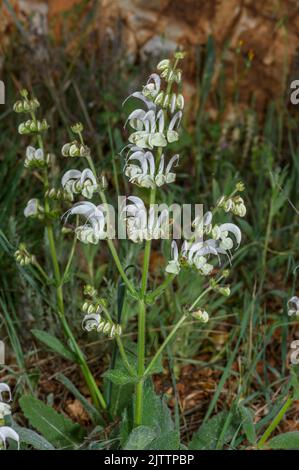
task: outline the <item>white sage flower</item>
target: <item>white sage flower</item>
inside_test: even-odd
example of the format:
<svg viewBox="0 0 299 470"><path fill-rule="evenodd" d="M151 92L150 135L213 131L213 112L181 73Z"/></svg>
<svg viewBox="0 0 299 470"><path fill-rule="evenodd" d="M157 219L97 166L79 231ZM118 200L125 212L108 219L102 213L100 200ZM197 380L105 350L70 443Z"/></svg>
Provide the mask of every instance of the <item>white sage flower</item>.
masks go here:
<svg viewBox="0 0 299 470"><path fill-rule="evenodd" d="M1 402L0 403L0 421L4 419L5 416L11 415L11 407L7 403Z"/></svg>
<svg viewBox="0 0 299 470"><path fill-rule="evenodd" d="M18 446L18 450L20 445L19 438L19 436L16 431L15 431L10 427L6 426L2 426L1 428L0 426L0 443L2 440L2 445L6 450L6 443L7 439L11 439L17 442Z"/></svg>
<svg viewBox="0 0 299 470"><path fill-rule="evenodd" d="M45 166L47 163L44 157L44 152L42 148L37 148L37 149L32 146L28 146L26 150L26 156L25 160L24 165L27 168L39 168Z"/></svg>
<svg viewBox="0 0 299 470"><path fill-rule="evenodd" d="M88 201L83 201L74 205L65 215L67 220L70 215L81 215L86 218L86 222L84 225L78 226L75 230L76 235L79 240L84 243L88 243L97 244L99 241L107 238L107 222L105 212L104 205L95 206L94 204Z"/></svg>
<svg viewBox="0 0 299 470"><path fill-rule="evenodd" d="M161 187L162 185L171 183L175 181L176 174L171 171L174 165L176 165L179 159L179 155L174 155L170 160L165 169L165 158L162 154L157 172L156 169L155 159L152 153L136 146L132 146L130 150L132 153L128 158L124 169L126 177L127 175L130 182L142 187L151 188L157 186ZM133 161L139 162L139 164L131 163Z"/></svg>
<svg viewBox="0 0 299 470"><path fill-rule="evenodd" d="M42 210L38 199L34 198L28 201L26 206L24 210L24 215L26 218L29 217L37 217L40 213Z"/></svg>
<svg viewBox="0 0 299 470"><path fill-rule="evenodd" d="M86 169L81 171L73 169L68 171L63 175L61 183L64 189L72 198L74 194L81 194L85 197L89 199L93 197L94 192L96 192L98 188L96 177L90 169Z"/></svg>
<svg viewBox="0 0 299 470"><path fill-rule="evenodd" d="M288 302L288 315L293 316L291 315L295 315L299 317L299 297L295 296L293 296Z"/></svg>
<svg viewBox="0 0 299 470"><path fill-rule="evenodd" d="M154 207L150 207L148 212L142 200L134 195L127 198L132 204L125 205L122 210L126 215L125 219L127 227L127 231L129 239L136 243L146 240L165 238L168 238L169 234L169 214L167 209L162 210L158 216Z"/></svg>
<svg viewBox="0 0 299 470"><path fill-rule="evenodd" d="M3 396L3 392L9 393L8 394L9 397L7 401L12 401L11 389L10 388L7 384L2 382L1 384L0 382L0 402L4 401Z"/></svg>
<svg viewBox="0 0 299 470"><path fill-rule="evenodd" d="M175 275L179 274L180 270L180 266L178 248L177 243L174 241L173 240L171 247L171 252L172 258L168 263L165 269L166 272L170 274L175 274Z"/></svg>

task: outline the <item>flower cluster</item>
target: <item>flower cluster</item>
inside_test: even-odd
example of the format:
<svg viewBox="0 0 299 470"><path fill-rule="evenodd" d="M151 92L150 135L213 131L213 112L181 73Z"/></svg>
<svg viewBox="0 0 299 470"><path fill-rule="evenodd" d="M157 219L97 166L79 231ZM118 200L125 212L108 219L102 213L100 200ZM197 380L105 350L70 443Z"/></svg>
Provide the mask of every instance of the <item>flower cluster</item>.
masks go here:
<svg viewBox="0 0 299 470"><path fill-rule="evenodd" d="M103 318L102 312L106 305L106 300L97 298L95 289L90 286L85 286L84 293L92 299L85 300L82 306L82 310L85 314L82 324L83 329L89 332L95 330L99 333L103 333L111 338L113 338L117 336L121 336L122 332L121 325L114 323L110 318L108 319Z"/></svg>
<svg viewBox="0 0 299 470"><path fill-rule="evenodd" d="M135 243L153 239L169 238L169 215L167 209L162 210L161 214L156 214L156 211L154 207L150 207L148 212L142 200L134 195L127 198L131 203L124 206L123 211L121 211L125 214L125 218L127 229L128 238Z"/></svg>
<svg viewBox="0 0 299 470"><path fill-rule="evenodd" d="M18 263L22 266L26 266L34 263L35 261L35 256L31 254L27 251L26 246L24 243L21 243L18 248L19 249L15 251L14 256L17 262Z"/></svg>
<svg viewBox="0 0 299 470"><path fill-rule="evenodd" d="M167 273L176 275L179 273L182 266L187 266L198 269L199 273L205 276L212 273L214 266L210 261L211 257L216 257L219 262L221 261L221 255L225 255L228 260L231 261L231 251L235 245L236 249L241 243L241 232L238 226L231 223L213 224L213 214L210 210L202 217L197 218L193 221L194 233L192 240L185 240L182 245L180 254L178 248L177 243L173 240L171 249L172 257L165 269Z"/></svg>
<svg viewBox="0 0 299 470"><path fill-rule="evenodd" d="M85 145L81 143L76 140L73 141L65 144L62 148L62 156L67 157L85 157L90 156L90 148Z"/></svg>
<svg viewBox="0 0 299 470"><path fill-rule="evenodd" d="M91 199L98 188L96 177L90 169L86 169L82 171L76 170L70 170L65 173L62 179L61 183L63 188L69 195L72 201L75 195L81 194L88 199Z"/></svg>
<svg viewBox="0 0 299 470"><path fill-rule="evenodd" d="M34 119L30 119L24 122L23 122L19 125L18 130L19 134L24 135L38 134L45 131L49 128L49 126L46 120L44 119L41 121Z"/></svg>
<svg viewBox="0 0 299 470"><path fill-rule="evenodd" d="M150 151L159 148L164 148L170 143L177 141L179 137L178 131L182 117L182 111L184 107L184 100L182 95L171 91L171 86L175 81L178 85L181 81L181 70L176 69L177 63L185 55L176 52L174 65L170 60L164 60L159 63L157 67L159 74L155 73L150 76L147 83L142 90L132 93L128 98L135 98L141 101L146 109L138 108L131 112L127 120L133 132L129 137L129 151L126 160L124 171L130 182L142 187L151 188L174 182L176 175L171 171L174 165L178 164L179 156L175 154L166 165L164 154L156 156ZM161 90L161 78L165 80L166 84L166 90Z"/></svg>
<svg viewBox="0 0 299 470"><path fill-rule="evenodd" d="M5 417L10 416L11 414L11 408L8 402L12 401L12 397L10 387L4 383L0 383L0 448L3 447L6 449L6 445L7 439L11 439L17 442L19 449L19 436L16 431L15 431L10 427L5 425ZM6 402L2 396L7 393L8 395L8 401Z"/></svg>

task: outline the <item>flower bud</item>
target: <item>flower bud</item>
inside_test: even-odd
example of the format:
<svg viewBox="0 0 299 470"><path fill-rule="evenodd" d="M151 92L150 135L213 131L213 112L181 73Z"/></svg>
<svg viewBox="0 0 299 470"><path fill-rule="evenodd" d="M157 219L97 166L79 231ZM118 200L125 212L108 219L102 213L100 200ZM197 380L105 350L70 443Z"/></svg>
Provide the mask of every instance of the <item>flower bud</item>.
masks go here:
<svg viewBox="0 0 299 470"><path fill-rule="evenodd" d="M245 186L243 182L241 181L237 183L236 186L236 190L240 192L243 192L245 190Z"/></svg>
<svg viewBox="0 0 299 470"><path fill-rule="evenodd" d="M154 101L155 104L160 105L162 104L164 97L164 92L162 91L160 91L156 97Z"/></svg>
<svg viewBox="0 0 299 470"><path fill-rule="evenodd" d="M160 70L164 70L169 68L170 66L170 61L169 59L165 59L161 61L160 61L157 66L157 69Z"/></svg>
<svg viewBox="0 0 299 470"><path fill-rule="evenodd" d="M99 178L99 187L101 191L105 191L106 190L108 186L108 182L106 176L103 174L101 174Z"/></svg>
<svg viewBox="0 0 299 470"><path fill-rule="evenodd" d="M220 287L219 289L219 293L224 296L227 297L229 296L231 292L229 287L227 286L225 287Z"/></svg>
<svg viewBox="0 0 299 470"><path fill-rule="evenodd" d="M76 123L75 125L71 126L71 129L73 133L77 134L81 134L83 132L84 128L82 123L80 122Z"/></svg>
<svg viewBox="0 0 299 470"><path fill-rule="evenodd" d="M182 94L177 95L176 106L178 110L183 110L184 108L184 98Z"/></svg>
<svg viewBox="0 0 299 470"><path fill-rule="evenodd" d="M97 293L96 289L91 285L86 285L85 284L83 292L85 296L86 295L87 295L91 297L95 296Z"/></svg>
<svg viewBox="0 0 299 470"><path fill-rule="evenodd" d="M209 319L209 315L208 314L205 310L200 310L200 309L193 312L192 311L192 316L197 320L201 321L203 323L207 323Z"/></svg>
<svg viewBox="0 0 299 470"><path fill-rule="evenodd" d="M175 51L174 58L179 60L184 59L184 58L186 54L186 52L182 51L177 51L176 53Z"/></svg>
<svg viewBox="0 0 299 470"><path fill-rule="evenodd" d="M20 124L18 128L18 132L22 135L28 135L36 133L40 133L46 131L49 127L46 120L44 119L41 121L36 120L32 120L30 119Z"/></svg>

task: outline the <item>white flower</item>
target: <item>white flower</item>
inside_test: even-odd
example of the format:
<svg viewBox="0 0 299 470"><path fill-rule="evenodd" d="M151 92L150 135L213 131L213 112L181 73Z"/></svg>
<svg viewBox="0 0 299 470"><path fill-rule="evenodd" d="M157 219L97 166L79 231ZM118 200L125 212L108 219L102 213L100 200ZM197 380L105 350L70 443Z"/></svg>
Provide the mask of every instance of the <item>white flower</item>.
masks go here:
<svg viewBox="0 0 299 470"><path fill-rule="evenodd" d="M92 203L87 201L83 201L74 205L66 214L66 222L70 215L83 215L86 219L86 223L76 228L75 232L78 239L84 243L90 243L97 244L101 240L107 238L107 224L104 206L102 205L96 206Z"/></svg>
<svg viewBox="0 0 299 470"><path fill-rule="evenodd" d="M141 242L145 240L164 238L168 238L169 234L169 215L167 209L165 209L158 215L154 207L150 207L148 213L143 202L140 198L133 196L126 198L132 203L125 206L122 210L126 215L126 220L128 237L134 242Z"/></svg>
<svg viewBox="0 0 299 470"><path fill-rule="evenodd" d="M97 184L96 177L90 169L86 169L82 171L72 169L66 172L63 177L61 182L64 189L73 197L74 194L81 194L88 199L92 198L93 194L97 189Z"/></svg>
<svg viewBox="0 0 299 470"><path fill-rule="evenodd" d="M175 173L171 172L172 168L179 161L179 155L172 156L164 171L165 161L164 155L162 154L158 170L156 171L155 159L152 153L133 145L131 148L132 153L127 160L125 168L125 175L129 177L130 182L146 188L154 188L155 186L161 186L166 183L166 184L174 182L176 177ZM134 160L140 164L128 163Z"/></svg>
<svg viewBox="0 0 299 470"><path fill-rule="evenodd" d="M153 149L155 147L165 147L167 144L178 140L178 130L182 116L182 111L180 110L173 115L167 129L165 129L165 118L163 109L159 109L156 104L157 103L165 108L169 106L172 115L176 108L183 108L184 104L182 94L179 99L175 94L170 96L160 90L161 81L159 75L152 74L149 79L142 92L135 92L127 98L134 97L141 100L146 106L147 110L141 109L135 109L129 116L127 120L134 131L129 138L129 142L141 148Z"/></svg>
<svg viewBox="0 0 299 470"><path fill-rule="evenodd" d="M2 396L3 392L7 392L9 396L9 397L8 401L12 401L11 389L10 388L7 384L2 382L1 384L0 382L0 401L4 401Z"/></svg>
<svg viewBox="0 0 299 470"><path fill-rule="evenodd" d="M228 235L233 234L238 247L241 241L241 231L235 224L229 223L218 225L212 225L212 212L207 212L204 216L198 218L193 221L193 225L195 229L195 239L190 241L184 241L182 248L182 257L184 257L189 265L195 267L204 275L209 275L213 270L213 265L207 261L212 256L216 256L220 263L220 255L226 255L230 262L231 258L230 250L234 247L234 240ZM204 241L204 235L212 235L213 238L210 238Z"/></svg>
<svg viewBox="0 0 299 470"><path fill-rule="evenodd" d="M161 84L161 80L159 75L154 73L155 74L151 74L146 85L143 88L142 93L145 97L149 97L152 99L156 98L160 91Z"/></svg>
<svg viewBox="0 0 299 470"><path fill-rule="evenodd" d="M27 217L36 217L39 213L40 206L39 205L39 200L35 198L29 200L24 210L24 216Z"/></svg>
<svg viewBox="0 0 299 470"><path fill-rule="evenodd" d="M4 419L5 416L11 415L11 406L6 403L0 402L0 421Z"/></svg>
<svg viewBox="0 0 299 470"><path fill-rule="evenodd" d="M5 449L6 449L6 442L8 438L14 440L18 443L18 450L19 448L19 436L12 428L7 426L2 426L4 427L0 427L0 441L2 441L2 444Z"/></svg>
<svg viewBox="0 0 299 470"><path fill-rule="evenodd" d="M157 115L153 109L146 111L141 109L137 109L129 115L128 119L130 126L136 131L129 136L129 142L138 146L138 147L145 148L153 149L155 147L163 147L167 145L167 141L164 132L164 114L163 110L158 110Z"/></svg>
<svg viewBox="0 0 299 470"><path fill-rule="evenodd" d="M172 258L168 263L168 264L166 267L165 271L170 274L175 274L175 275L179 274L180 270L179 256L177 244L175 241L173 241L171 246L171 250Z"/></svg>
<svg viewBox="0 0 299 470"><path fill-rule="evenodd" d="M37 149L32 146L28 146L26 150L26 156L25 160L24 165L26 168L35 167L41 167L45 165L46 163L44 157L44 153L42 148L37 148Z"/></svg>
<svg viewBox="0 0 299 470"><path fill-rule="evenodd" d="M294 314L299 317L299 297L295 296L293 296L288 302L288 315L293 316L291 315L295 315Z"/></svg>

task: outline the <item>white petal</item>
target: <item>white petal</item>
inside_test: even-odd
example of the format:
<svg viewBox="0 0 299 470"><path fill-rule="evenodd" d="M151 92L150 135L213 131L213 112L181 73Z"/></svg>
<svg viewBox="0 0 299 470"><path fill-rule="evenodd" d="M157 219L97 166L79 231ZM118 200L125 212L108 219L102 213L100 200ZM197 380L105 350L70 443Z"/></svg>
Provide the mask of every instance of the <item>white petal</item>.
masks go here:
<svg viewBox="0 0 299 470"><path fill-rule="evenodd" d="M15 440L18 444L18 450L19 448L19 435L11 428L7 426L2 426L4 427L0 427L0 438L2 441L5 449L6 447L6 440L9 438Z"/></svg>
<svg viewBox="0 0 299 470"><path fill-rule="evenodd" d="M0 383L0 401L3 401L2 396L2 394L3 392L7 392L9 395L9 400L7 401L12 401L11 390L9 386L5 383Z"/></svg>
<svg viewBox="0 0 299 470"><path fill-rule="evenodd" d="M225 223L227 224L222 224L220 227L222 232L224 231L228 231L233 233L236 239L238 245L240 245L241 241L241 232L239 228L235 224L229 223Z"/></svg>

